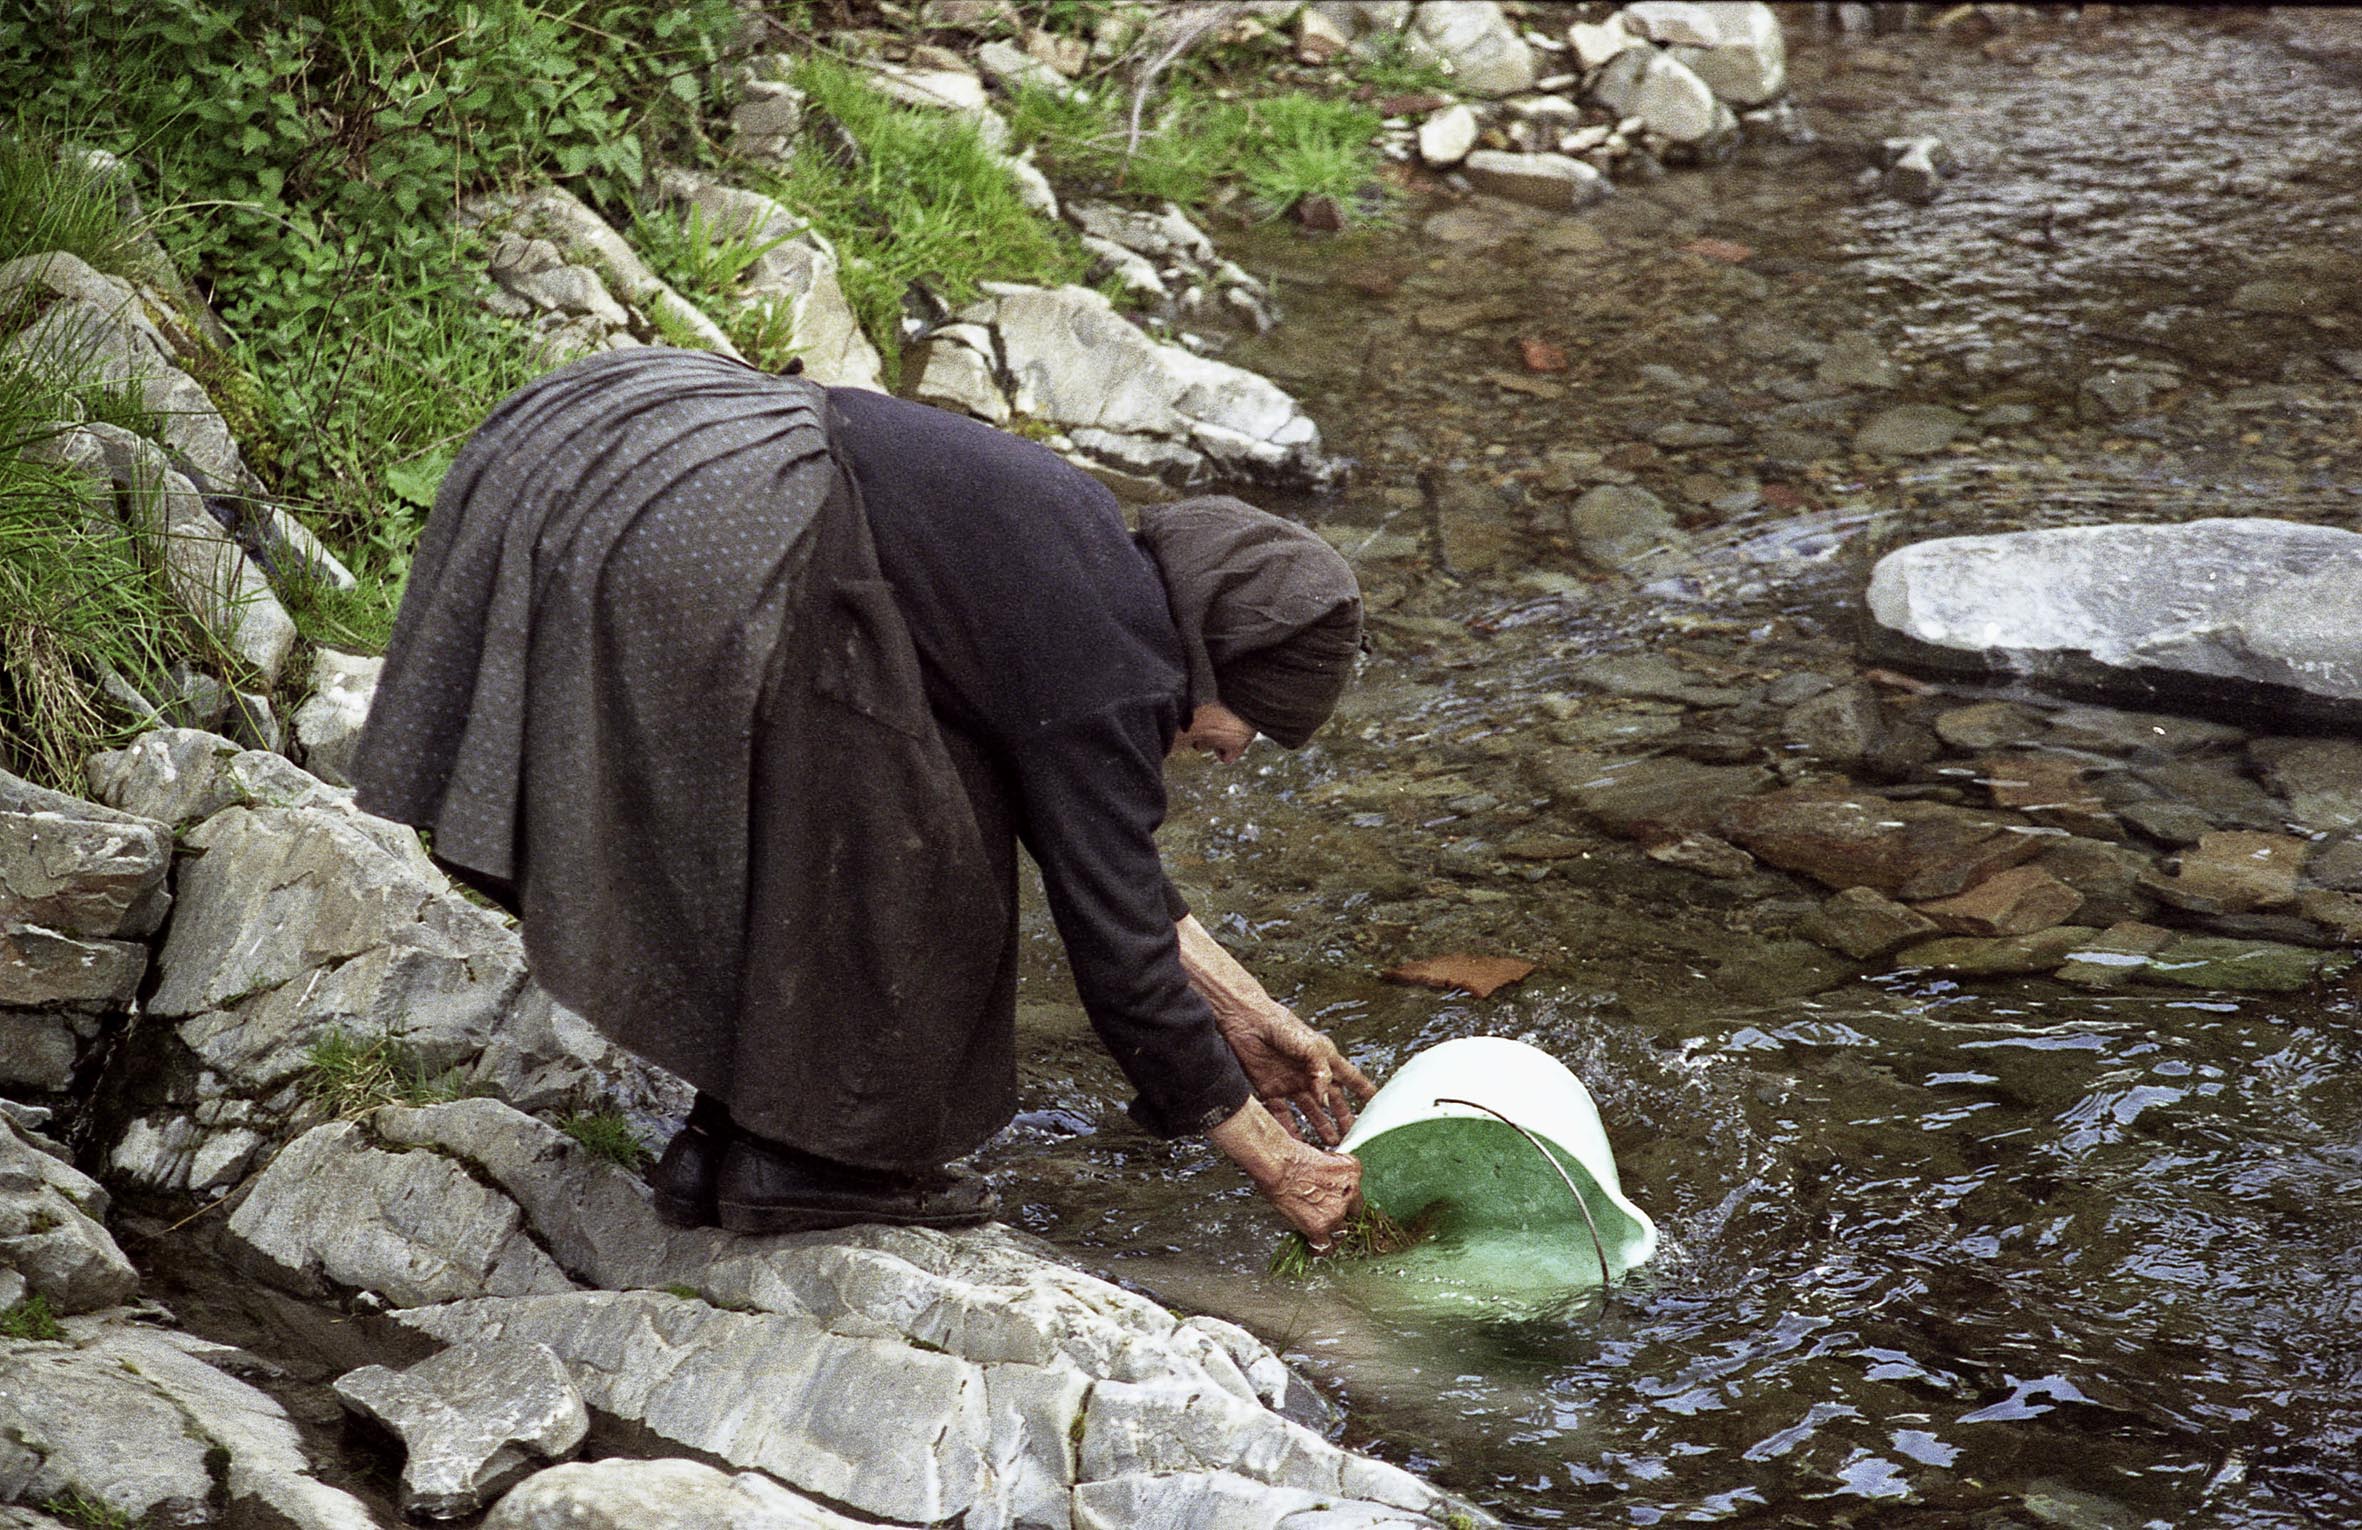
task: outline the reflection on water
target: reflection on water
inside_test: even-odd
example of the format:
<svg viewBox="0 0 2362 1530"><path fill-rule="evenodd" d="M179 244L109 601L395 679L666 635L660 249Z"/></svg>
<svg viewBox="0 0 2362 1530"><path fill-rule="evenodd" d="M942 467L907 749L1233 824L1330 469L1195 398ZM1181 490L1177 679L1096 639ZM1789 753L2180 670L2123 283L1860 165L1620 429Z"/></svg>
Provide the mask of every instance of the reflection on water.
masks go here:
<svg viewBox="0 0 2362 1530"><path fill-rule="evenodd" d="M1170 848L1177 875L1261 977L1381 1076L1426 1045L1471 1033L1518 1036L1568 1062L1600 1101L1630 1194L1659 1221L1665 1247L1606 1301L1506 1321L1436 1311L1363 1269L1283 1283L1263 1273L1278 1227L1211 1152L1098 1129L1125 1094L1044 969L1031 974L1035 1114L990 1157L1032 1227L1119 1280L1248 1323L1346 1401L1349 1437L1530 1524L1726 1519L1777 1524L2288 1525L2362 1523L2362 1059L2352 991L2272 998L1859 976L1821 950L1755 934L1766 892L1658 865L1554 815L1519 767L1551 727L1634 748L1674 727L1680 705L1634 698L1605 716L1567 699L1570 661L1640 646L1740 678L1838 662L1868 557L1906 537L2031 525L2261 513L2349 523L2362 503L2362 392L2321 357L2362 343L2362 121L2351 86L2247 27L2171 14L2025 28L1994 54L1935 37L1880 37L1875 71L1798 36L1802 98L1824 138L1628 192L1578 221L1476 205L1417 204L1407 233L1317 246L1283 230L1241 240L1296 295L1288 324L1233 354L1296 388L1362 473L1343 503L1299 507L1362 560L1384 655L1321 748L1251 755L1245 777L1183 772ZM1645 588L1591 574L1568 550L1564 505L1585 484L1636 479L1673 503L1696 559ZM1931 208L1864 197L1841 145L1905 129L1942 134L1969 169ZM1886 399L1949 403L1979 422L1947 453L1878 463L1843 449L1864 412ZM1544 970L1486 1003L1385 986L1370 974L1405 955L1515 951ZM1893 392L1820 385L1832 341L1866 335L1897 365ZM1521 333L1551 337L1575 359L1541 390L1501 385ZM2096 410L2082 384L2118 363L2156 379L2153 411ZM2235 294L2258 279L2314 282L2325 299L2298 316L2240 309ZM1524 316L1458 329L1419 323L1437 305L1506 289ZM1695 452L1634 447L1669 421L1737 424L1738 444ZM1454 490L1432 524L1414 488L1423 465L1449 466ZM1680 253L1701 234L1752 245L1744 266Z"/></svg>

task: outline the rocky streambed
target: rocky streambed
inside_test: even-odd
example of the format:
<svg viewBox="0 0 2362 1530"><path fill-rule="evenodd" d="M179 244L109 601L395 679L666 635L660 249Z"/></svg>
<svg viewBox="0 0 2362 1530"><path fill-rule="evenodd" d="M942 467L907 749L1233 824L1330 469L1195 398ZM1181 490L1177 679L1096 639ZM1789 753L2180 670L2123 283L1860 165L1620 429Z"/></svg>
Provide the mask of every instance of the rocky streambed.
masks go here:
<svg viewBox="0 0 2362 1530"><path fill-rule="evenodd" d="M1348 495L1304 505L1365 572L1382 653L1324 744L1186 787L1171 835L1179 880L1275 990L1336 1031L1375 1074L1449 1036L1514 1034L1567 1058L1600 1098L1631 1190L1668 1230L1668 1253L1598 1314L1470 1328L1343 1275L1276 1287L1261 1274L1271 1235L1204 1155L1147 1153L1106 1124L1111 1082L1055 1007L1034 1012L1044 1068L1006 1166L1038 1180L1026 1224L1141 1287L1249 1322L1349 1400L1350 1434L1527 1524L1725 1517L1811 1523L2355 1523L2355 1073L2353 736L2251 689L2245 707L2192 711L2140 680L2109 696L2052 667L1979 676L1896 665L1863 600L1882 556L1941 536L2233 519L2350 536L2361 508L2353 132L2282 125L2350 88L2350 18L2086 14L2015 23L1970 13L1931 33L1790 34L1794 97L1818 139L1635 186L1569 219L1419 181L1411 233L1308 248L1295 238L1230 240L1233 257L1272 276L1287 321L1226 354L1296 391L1359 473ZM1486 1000L1388 984L1384 969L1450 951L1525 958L1536 973ZM1934 135L1961 165L1929 202L1897 197L1879 164L1886 140ZM2116 563L2171 587L2175 541L2132 537Z"/></svg>

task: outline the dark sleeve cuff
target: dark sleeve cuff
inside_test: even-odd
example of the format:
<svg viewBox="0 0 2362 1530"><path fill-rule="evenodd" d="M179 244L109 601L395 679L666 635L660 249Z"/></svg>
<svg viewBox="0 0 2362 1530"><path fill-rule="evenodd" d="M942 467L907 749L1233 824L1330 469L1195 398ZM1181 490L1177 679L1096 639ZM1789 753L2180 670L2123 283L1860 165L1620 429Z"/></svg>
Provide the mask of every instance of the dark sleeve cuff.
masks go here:
<svg viewBox="0 0 2362 1530"><path fill-rule="evenodd" d="M1163 897L1169 921L1176 924L1191 913L1191 905L1167 875L1163 882Z"/></svg>
<svg viewBox="0 0 2362 1530"><path fill-rule="evenodd" d="M1211 1087L1193 1092L1166 1112L1160 1112L1144 1097L1136 1097L1127 1108L1134 1121L1152 1135L1167 1139L1200 1135L1230 1118L1252 1098L1252 1090L1234 1062Z"/></svg>

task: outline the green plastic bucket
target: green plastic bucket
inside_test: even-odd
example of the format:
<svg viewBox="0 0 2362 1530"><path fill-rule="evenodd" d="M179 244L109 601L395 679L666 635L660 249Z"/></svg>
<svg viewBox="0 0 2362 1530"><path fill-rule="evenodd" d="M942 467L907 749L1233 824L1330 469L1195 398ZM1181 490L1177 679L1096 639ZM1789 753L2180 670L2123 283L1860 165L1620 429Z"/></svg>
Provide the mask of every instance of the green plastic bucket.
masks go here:
<svg viewBox="0 0 2362 1530"><path fill-rule="evenodd" d="M1597 1108L1580 1080L1547 1052L1511 1039L1479 1037L1444 1042L1407 1062L1368 1105L1342 1146L1363 1164L1362 1194L1369 1205L1406 1225L1424 1217L1433 1236L1409 1250L1367 1261L1398 1282L1423 1287L1437 1301L1486 1309L1528 1306L1596 1288L1647 1262L1659 1240L1653 1221L1624 1195Z"/></svg>

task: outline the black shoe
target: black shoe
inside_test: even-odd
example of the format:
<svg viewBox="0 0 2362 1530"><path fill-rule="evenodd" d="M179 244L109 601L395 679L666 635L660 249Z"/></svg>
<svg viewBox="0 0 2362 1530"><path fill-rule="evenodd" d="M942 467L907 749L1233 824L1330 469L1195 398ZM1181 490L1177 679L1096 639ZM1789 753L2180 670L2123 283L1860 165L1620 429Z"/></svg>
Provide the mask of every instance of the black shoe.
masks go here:
<svg viewBox="0 0 2362 1530"><path fill-rule="evenodd" d="M723 1157L716 1194L718 1225L739 1233L772 1234L822 1230L865 1224L941 1227L986 1221L998 1210L998 1198L982 1176L969 1169L951 1168L913 1174L863 1169L823 1159L741 1132L734 1137Z"/></svg>
<svg viewBox="0 0 2362 1530"><path fill-rule="evenodd" d="M691 1228L716 1226L716 1187L725 1152L735 1133L725 1108L717 1099L700 1093L686 1123L647 1174L653 1206L660 1219L674 1227Z"/></svg>

